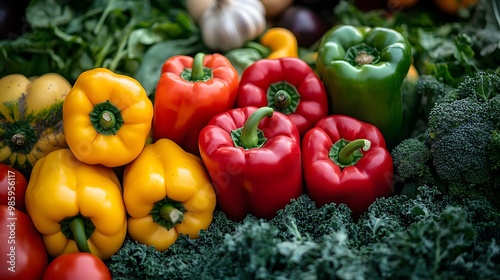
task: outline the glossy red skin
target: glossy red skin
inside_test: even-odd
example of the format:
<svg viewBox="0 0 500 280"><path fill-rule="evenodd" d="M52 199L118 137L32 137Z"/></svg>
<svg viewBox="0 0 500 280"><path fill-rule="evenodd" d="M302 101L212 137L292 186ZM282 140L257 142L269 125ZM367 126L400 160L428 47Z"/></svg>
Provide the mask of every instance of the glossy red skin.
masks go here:
<svg viewBox="0 0 500 280"><path fill-rule="evenodd" d="M53 260L51 262L47 268L43 276L43 280L111 280L112 278L110 271L101 259L91 253L81 252L74 252L76 253L71 253L60 255Z"/></svg>
<svg viewBox="0 0 500 280"><path fill-rule="evenodd" d="M25 202L25 194L27 186L27 179L22 173L15 169L5 164L0 164L0 205L9 205L14 207L24 212L26 211Z"/></svg>
<svg viewBox="0 0 500 280"><path fill-rule="evenodd" d="M393 192L394 181L393 162L390 154L387 150L385 141L379 129L372 125L344 115L331 115L318 122L314 128L307 132L302 141L302 161L307 194L320 206L329 203L345 204L353 211L353 217L359 217L377 198L390 196ZM355 165L341 168L330 159L329 152L332 145L341 138L351 141L357 139L367 139L371 141L371 147Z"/></svg>
<svg viewBox="0 0 500 280"><path fill-rule="evenodd" d="M45 269L48 264L48 255L42 237L36 229L28 215L21 211L6 205L0 205L0 279L4 280L35 279L41 279ZM11 252L15 252L15 256L10 256ZM12 267L15 267L15 272L11 272Z"/></svg>
<svg viewBox="0 0 500 280"><path fill-rule="evenodd" d="M192 68L194 57L181 55L170 58L163 64L161 74L156 88L154 102L153 132L155 141L161 138L169 138L188 152L198 155L198 136L199 132L213 116L233 108L238 89L239 76L236 70L225 56L217 54L205 54L203 65L212 70L213 77L206 81L186 81L180 75L185 68Z"/></svg>
<svg viewBox="0 0 500 280"><path fill-rule="evenodd" d="M254 106L261 107L268 106L267 95L267 91L270 85L278 82L285 81L295 86L300 96L300 101L295 112L287 115L297 126L301 137L321 119L328 115L328 103L326 90L322 82L309 65L302 60L297 58L282 58L278 59L264 59L256 61L246 69L241 76L236 103L236 107Z"/></svg>
<svg viewBox="0 0 500 280"><path fill-rule="evenodd" d="M230 131L242 127L247 118L258 108L251 106L236 108L212 118L207 126L201 130L199 140L201 157L211 177L217 196L218 205L228 218L238 221L243 219L248 213L260 218L268 219L275 216L277 210L281 209L289 203L290 199L299 197L303 192L303 184L301 168L301 161L300 140L297 128L287 116L278 112L274 112L271 118L266 117L258 124L268 141L261 148L244 149L240 147L235 147L230 135Z"/></svg>

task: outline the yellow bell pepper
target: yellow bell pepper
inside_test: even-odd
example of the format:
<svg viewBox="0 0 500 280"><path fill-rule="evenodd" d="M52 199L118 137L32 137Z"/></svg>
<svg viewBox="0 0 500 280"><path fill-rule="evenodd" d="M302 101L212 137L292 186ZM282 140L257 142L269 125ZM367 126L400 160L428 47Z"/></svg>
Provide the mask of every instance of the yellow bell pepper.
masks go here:
<svg viewBox="0 0 500 280"><path fill-rule="evenodd" d="M208 175L200 158L185 151L170 139L162 138L152 144L147 145L138 157L125 167L123 182L123 195L126 209L129 215L128 222L128 232L132 239L149 246L153 246L159 251L164 251L175 242L180 234L189 235L190 238L197 238L200 230L205 229L211 224L216 203L216 195Z"/></svg>
<svg viewBox="0 0 500 280"><path fill-rule="evenodd" d="M122 196L122 189L118 178L113 169L99 165L91 165L78 161L69 149L65 148L54 151L37 161L33 169L25 195L26 208L35 226L42 235L49 254L54 257L66 253L83 251L92 253L102 259L106 259L118 251L126 237L127 223L126 212Z"/></svg>
<svg viewBox="0 0 500 280"><path fill-rule="evenodd" d="M100 164L110 167L122 166L130 162L138 156L145 144L151 129L153 114L153 105L141 84L133 78L123 75L116 74L106 68L98 68L82 72L63 102L63 122L66 141L70 149L80 161L90 164Z"/></svg>
<svg viewBox="0 0 500 280"><path fill-rule="evenodd" d="M281 27L272 27L267 30L260 38L259 43L271 49L271 53L266 57L270 59L288 57L292 57L299 58L298 45L296 36L289 30L285 28Z"/></svg>

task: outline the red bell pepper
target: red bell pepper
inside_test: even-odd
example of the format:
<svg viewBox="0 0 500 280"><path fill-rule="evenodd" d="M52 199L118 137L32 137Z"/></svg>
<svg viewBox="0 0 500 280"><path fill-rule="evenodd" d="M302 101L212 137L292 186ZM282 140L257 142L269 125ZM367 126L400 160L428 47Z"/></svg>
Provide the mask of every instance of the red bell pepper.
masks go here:
<svg viewBox="0 0 500 280"><path fill-rule="evenodd" d="M109 270L103 261L95 255L85 252L75 252L61 255L52 260L43 275L43 280L91 280L111 280L112 276Z"/></svg>
<svg viewBox="0 0 500 280"><path fill-rule="evenodd" d="M291 199L299 197L303 192L303 184L301 166L300 138L296 125L285 115L275 111L269 107L261 107L247 106L242 108L235 108L212 118L207 126L201 130L199 140L201 157L210 175L216 192L218 205L228 218L236 221L241 220L248 214L267 219L274 217L277 211L285 207Z"/></svg>
<svg viewBox="0 0 500 280"><path fill-rule="evenodd" d="M194 57L182 55L174 56L166 60L162 67L161 75L156 88L154 102L153 131L155 140L162 138L169 138L183 148L187 152L199 155L198 144L198 135L200 131L214 115L221 113L233 108L237 93L239 80L238 73L226 57L220 54L207 54L199 53Z"/></svg>
<svg viewBox="0 0 500 280"><path fill-rule="evenodd" d="M345 204L353 211L353 217L358 217L378 198L392 195L394 183L393 162L387 149L385 140L379 129L375 126L348 116L336 114L328 116L319 121L316 126L307 132L302 141L302 163L304 167L304 176L307 193L318 206L333 202L339 204Z"/></svg>
<svg viewBox="0 0 500 280"><path fill-rule="evenodd" d="M237 107L253 106L260 107L267 106L271 107L277 111L288 115L297 126L301 137L320 120L328 114L328 103L326 90L323 83L308 64L299 58L286 57L288 58L270 59L262 59L255 62L243 71L240 81L236 103Z"/></svg>
<svg viewBox="0 0 500 280"><path fill-rule="evenodd" d="M25 202L25 194L27 186L27 180L25 176L20 172L12 167L5 164L0 163L0 205L7 205L15 208L20 210L24 212L26 211Z"/></svg>
<svg viewBox="0 0 500 280"><path fill-rule="evenodd" d="M41 279L42 276L48 264L48 254L43 240L41 235L36 229L29 216L23 212L10 206L4 205L0 205L0 279L5 280L14 279Z"/></svg>

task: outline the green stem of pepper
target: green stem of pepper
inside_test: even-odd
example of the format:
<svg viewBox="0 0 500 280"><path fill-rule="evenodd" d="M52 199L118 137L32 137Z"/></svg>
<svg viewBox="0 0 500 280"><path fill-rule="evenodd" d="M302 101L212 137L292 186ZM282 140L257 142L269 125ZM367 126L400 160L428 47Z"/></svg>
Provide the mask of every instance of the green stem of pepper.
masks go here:
<svg viewBox="0 0 500 280"><path fill-rule="evenodd" d="M203 61L204 63L205 54L203 53L197 53L194 57L193 63L192 67L191 78L192 81L196 81L203 80L205 74L204 73L204 68Z"/></svg>
<svg viewBox="0 0 500 280"><path fill-rule="evenodd" d="M366 139L357 139L350 142L346 145L339 151L338 158L339 162L343 164L348 164L354 161L354 152L359 150L360 148L364 151L368 151L371 145L370 141Z"/></svg>
<svg viewBox="0 0 500 280"><path fill-rule="evenodd" d="M279 110L289 107L291 103L291 98L289 94L284 90L281 90L277 91L274 97L274 106Z"/></svg>
<svg viewBox="0 0 500 280"><path fill-rule="evenodd" d="M176 208L172 205L167 203L163 205L160 209L160 213L161 217L169 223L175 225L182 222L184 218L183 211L180 210Z"/></svg>
<svg viewBox="0 0 500 280"><path fill-rule="evenodd" d="M108 135L115 135L120 129L124 122L119 109L108 100L107 101L94 105L94 108L91 112L89 116L92 124L94 128L99 134Z"/></svg>
<svg viewBox="0 0 500 280"><path fill-rule="evenodd" d="M86 235L85 230L85 224L82 218L80 217L74 217L69 224L69 227L78 249L81 252L86 252L90 253L90 249L88 244Z"/></svg>
<svg viewBox="0 0 500 280"><path fill-rule="evenodd" d="M355 45L348 48L345 54L345 60L354 66L361 66L369 64L373 64L377 63L380 59L380 52L375 48L364 43L360 43L362 44Z"/></svg>
<svg viewBox="0 0 500 280"><path fill-rule="evenodd" d="M186 210L181 202L173 200L167 197L166 197L154 203L152 209L149 214L150 214L154 222L163 227L169 230L173 228L178 224L182 222L184 218L184 213Z"/></svg>
<svg viewBox="0 0 500 280"><path fill-rule="evenodd" d="M109 129L115 126L116 124L116 120L115 115L110 111L106 110L101 112L100 111L99 120L99 124L105 129Z"/></svg>
<svg viewBox="0 0 500 280"><path fill-rule="evenodd" d="M205 67L204 64L205 54L200 52L195 55L193 59L193 64L192 62L191 68L185 68L180 74L181 78L186 81L190 82L205 81L205 82L213 78L213 74L212 69Z"/></svg>
<svg viewBox="0 0 500 280"><path fill-rule="evenodd" d="M265 117L272 117L274 109L270 107L261 107L252 114L250 116L246 121L243 127L242 126L241 134L240 138L241 146L246 149L254 148L259 146L258 126L261 120Z"/></svg>

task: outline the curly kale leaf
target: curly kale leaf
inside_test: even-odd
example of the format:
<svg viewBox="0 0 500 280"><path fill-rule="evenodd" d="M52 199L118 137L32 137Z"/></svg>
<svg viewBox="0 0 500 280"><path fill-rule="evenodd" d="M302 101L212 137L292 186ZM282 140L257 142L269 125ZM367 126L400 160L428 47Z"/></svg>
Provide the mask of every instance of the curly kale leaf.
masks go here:
<svg viewBox="0 0 500 280"><path fill-rule="evenodd" d="M457 89L457 99L462 99L470 97L476 99L481 102L486 102L496 96L500 94L500 78L497 74L486 72L478 72L473 75L469 76L462 81L459 85Z"/></svg>
<svg viewBox="0 0 500 280"><path fill-rule="evenodd" d="M321 239L325 233L339 230L353 223L352 216L352 212L345 204L337 205L333 203L320 208L316 206L315 202L311 200L308 195L305 194L293 200L283 209L279 210L276 216L272 219L269 222L277 227L280 231L280 237L286 239L297 235L297 232L307 233L311 239L317 241ZM296 230L290 231L289 224L291 219L296 225Z"/></svg>
<svg viewBox="0 0 500 280"><path fill-rule="evenodd" d="M447 207L441 214L431 219L411 224L408 230L396 232L392 235L391 242L378 245L386 248L383 250L374 251L372 257L380 260L380 273L387 279L401 279L410 276L414 279L452 279L461 275L462 272L443 269L443 268L452 266L454 262L461 260L473 248L475 236L473 226L468 222L466 213L458 208L454 207Z"/></svg>

